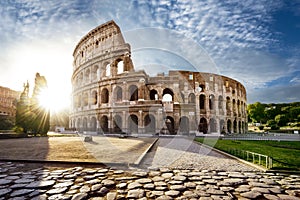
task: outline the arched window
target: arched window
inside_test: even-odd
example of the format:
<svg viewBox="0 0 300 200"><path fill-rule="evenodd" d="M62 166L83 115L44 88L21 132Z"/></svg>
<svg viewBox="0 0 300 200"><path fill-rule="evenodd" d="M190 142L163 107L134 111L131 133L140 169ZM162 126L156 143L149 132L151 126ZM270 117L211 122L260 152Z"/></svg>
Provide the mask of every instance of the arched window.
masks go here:
<svg viewBox="0 0 300 200"><path fill-rule="evenodd" d="M108 126L108 117L106 116L102 116L100 120L100 126L102 130L102 132L107 133L109 131Z"/></svg>
<svg viewBox="0 0 300 200"><path fill-rule="evenodd" d="M122 101L122 88L118 86L117 86L114 91L114 98L115 102L119 102Z"/></svg>
<svg viewBox="0 0 300 200"><path fill-rule="evenodd" d="M156 124L155 117L152 115L147 114L144 119L144 125L146 134L147 133L155 133L156 129Z"/></svg>
<svg viewBox="0 0 300 200"><path fill-rule="evenodd" d="M218 102L218 106L219 110L223 110L223 98L220 94Z"/></svg>
<svg viewBox="0 0 300 200"><path fill-rule="evenodd" d="M150 92L150 100L158 100L158 94L156 90L152 89Z"/></svg>
<svg viewBox="0 0 300 200"><path fill-rule="evenodd" d="M92 94L91 103L92 105L96 105L98 100L98 96L97 91L93 91Z"/></svg>
<svg viewBox="0 0 300 200"><path fill-rule="evenodd" d="M123 60L120 60L117 64L117 74L123 73L124 71L124 64Z"/></svg>
<svg viewBox="0 0 300 200"><path fill-rule="evenodd" d="M90 81L90 69L87 69L85 73L85 83L89 83Z"/></svg>
<svg viewBox="0 0 300 200"><path fill-rule="evenodd" d="M214 110L214 103L215 99L214 95L210 95L209 98L209 106L210 110Z"/></svg>
<svg viewBox="0 0 300 200"><path fill-rule="evenodd" d="M195 95L196 94L192 93L190 95L189 93L188 102L189 103L194 104L195 102L195 98L196 100Z"/></svg>
<svg viewBox="0 0 300 200"><path fill-rule="evenodd" d="M109 101L109 91L105 88L104 88L101 93L101 103L108 103Z"/></svg>
<svg viewBox="0 0 300 200"><path fill-rule="evenodd" d="M210 121L210 131L211 133L216 132L217 132L217 127L216 120L213 118L211 118Z"/></svg>
<svg viewBox="0 0 300 200"><path fill-rule="evenodd" d="M132 116L131 114L128 118L128 129L129 133L138 133L138 118L137 116L132 114Z"/></svg>
<svg viewBox="0 0 300 200"><path fill-rule="evenodd" d="M117 115L115 117L114 115L113 123L114 133L121 133L122 131L122 120L121 116Z"/></svg>
<svg viewBox="0 0 300 200"><path fill-rule="evenodd" d="M92 117L91 120L91 131L95 132L97 129L97 122L96 117Z"/></svg>
<svg viewBox="0 0 300 200"><path fill-rule="evenodd" d="M199 104L200 102L200 109L205 109L205 100L206 98L204 94L201 94L200 97L199 102L200 100Z"/></svg>
<svg viewBox="0 0 300 200"><path fill-rule="evenodd" d="M204 132L202 133L206 134L208 130L207 120L205 118L201 118L200 121L199 125L198 126L198 131L200 132Z"/></svg>
<svg viewBox="0 0 300 200"><path fill-rule="evenodd" d="M169 102L173 101L173 98L174 94L172 90L168 88L167 88L163 90L163 97L162 101Z"/></svg>
<svg viewBox="0 0 300 200"><path fill-rule="evenodd" d="M111 75L111 69L110 64L107 64L105 68L105 76L107 76L107 77Z"/></svg>
<svg viewBox="0 0 300 200"><path fill-rule="evenodd" d="M137 86L133 85L132 84L129 88L129 98L130 96L129 100L132 101L137 101L138 99L138 90Z"/></svg>
<svg viewBox="0 0 300 200"><path fill-rule="evenodd" d="M189 118L185 116L182 116L179 121L179 128L180 132L182 132L184 134L188 134L189 132Z"/></svg>

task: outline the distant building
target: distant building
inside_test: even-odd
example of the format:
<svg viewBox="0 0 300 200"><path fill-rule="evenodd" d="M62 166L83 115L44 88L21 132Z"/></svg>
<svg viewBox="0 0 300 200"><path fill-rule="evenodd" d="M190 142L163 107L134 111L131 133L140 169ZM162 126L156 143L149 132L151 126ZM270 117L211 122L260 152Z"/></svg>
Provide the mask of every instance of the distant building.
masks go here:
<svg viewBox="0 0 300 200"><path fill-rule="evenodd" d="M75 48L73 55L74 59L72 80L73 92L72 110L70 116L70 127L80 131L86 131L110 134L111 133L126 133L176 134L181 135L203 133L245 133L247 129L246 96L246 89L241 83L228 77L215 74L189 71L171 71L167 74L159 74L153 78L144 71L135 71L131 58L131 49L129 44L125 42L120 29L114 21L110 21L93 29L81 39Z"/></svg>
<svg viewBox="0 0 300 200"><path fill-rule="evenodd" d="M2 115L14 117L16 114L16 105L17 101L20 97L20 92L12 90L12 89L5 87L0 86L0 115Z"/></svg>

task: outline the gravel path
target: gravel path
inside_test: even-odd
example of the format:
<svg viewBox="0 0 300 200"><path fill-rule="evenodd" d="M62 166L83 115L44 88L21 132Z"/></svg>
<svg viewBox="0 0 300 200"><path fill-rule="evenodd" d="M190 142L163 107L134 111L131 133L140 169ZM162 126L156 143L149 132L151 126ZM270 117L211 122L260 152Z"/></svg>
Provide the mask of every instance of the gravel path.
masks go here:
<svg viewBox="0 0 300 200"><path fill-rule="evenodd" d="M227 157L217 152L203 146L195 142L191 139L174 137L175 138L159 138L159 140L154 147L146 156L143 162L142 168L157 168L166 167L184 169L196 169L217 170L240 171L258 171L254 168L245 164L241 163L236 160Z"/></svg>

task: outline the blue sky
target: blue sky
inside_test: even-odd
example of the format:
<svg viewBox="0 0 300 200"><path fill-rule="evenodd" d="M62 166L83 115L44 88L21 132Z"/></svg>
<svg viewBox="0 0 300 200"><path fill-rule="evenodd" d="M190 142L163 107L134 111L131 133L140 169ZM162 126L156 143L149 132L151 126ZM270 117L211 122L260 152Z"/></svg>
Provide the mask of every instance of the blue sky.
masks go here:
<svg viewBox="0 0 300 200"><path fill-rule="evenodd" d="M208 68L213 72L234 78L244 84L248 93L248 103L260 102L271 103L300 101L300 0L242 0L230 0L224 1L218 0L188 1L144 0L120 1L104 0L70 0L66 1L54 0L45 1L31 0L2 0L0 4L0 42L1 46L0 63L0 85L21 91L23 82L32 81L36 72L46 76L50 87L56 88L56 95L62 98L68 98L71 91L72 57L73 50L82 36L95 27L112 19L119 25L124 34L127 41L132 44L133 50L136 46L133 35L152 28L173 31L190 41L184 43L182 39L176 38L176 42L170 38L166 40L168 52L163 51L156 40L155 53L144 50L150 58L140 59L141 51L133 51L133 61L137 66L156 65L152 70L159 72L159 65L171 65L165 67L172 69L185 69L186 65L192 64L196 68L201 70L201 62L196 59L198 55L195 50L204 51L213 66ZM198 47L191 50L187 45L192 42ZM144 38L154 41L150 34L144 34ZM170 59L159 59L166 56L170 54ZM171 52L176 48L180 49L181 45L181 50ZM160 52L163 56L154 56ZM204 68L203 71L210 71Z"/></svg>

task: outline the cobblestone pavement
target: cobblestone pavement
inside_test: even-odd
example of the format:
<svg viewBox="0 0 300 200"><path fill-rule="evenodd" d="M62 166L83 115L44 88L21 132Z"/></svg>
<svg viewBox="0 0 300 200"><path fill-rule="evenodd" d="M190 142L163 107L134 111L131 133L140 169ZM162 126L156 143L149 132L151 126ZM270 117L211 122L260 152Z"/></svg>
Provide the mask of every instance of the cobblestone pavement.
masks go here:
<svg viewBox="0 0 300 200"><path fill-rule="evenodd" d="M133 171L100 167L95 168L87 167L66 167L56 168L43 166L39 166L28 167L28 164L22 164L7 162L0 162L0 200L9 199L17 200L30 199L36 200L39 199L69 199L73 200L90 199L96 200L101 199L113 200L114 199L222 199L282 199L286 200L291 199L300 199L300 175L289 175L273 173L253 172L236 172L221 170L174 169L162 168L144 171L138 170Z"/></svg>
<svg viewBox="0 0 300 200"><path fill-rule="evenodd" d="M238 171L257 171L257 169L230 158L210 149L203 146L193 141L193 138L185 138L176 137L172 138L160 138L153 149L147 154L142 164L142 168L153 167L159 168L162 167L167 167L183 169L195 169L215 170Z"/></svg>

